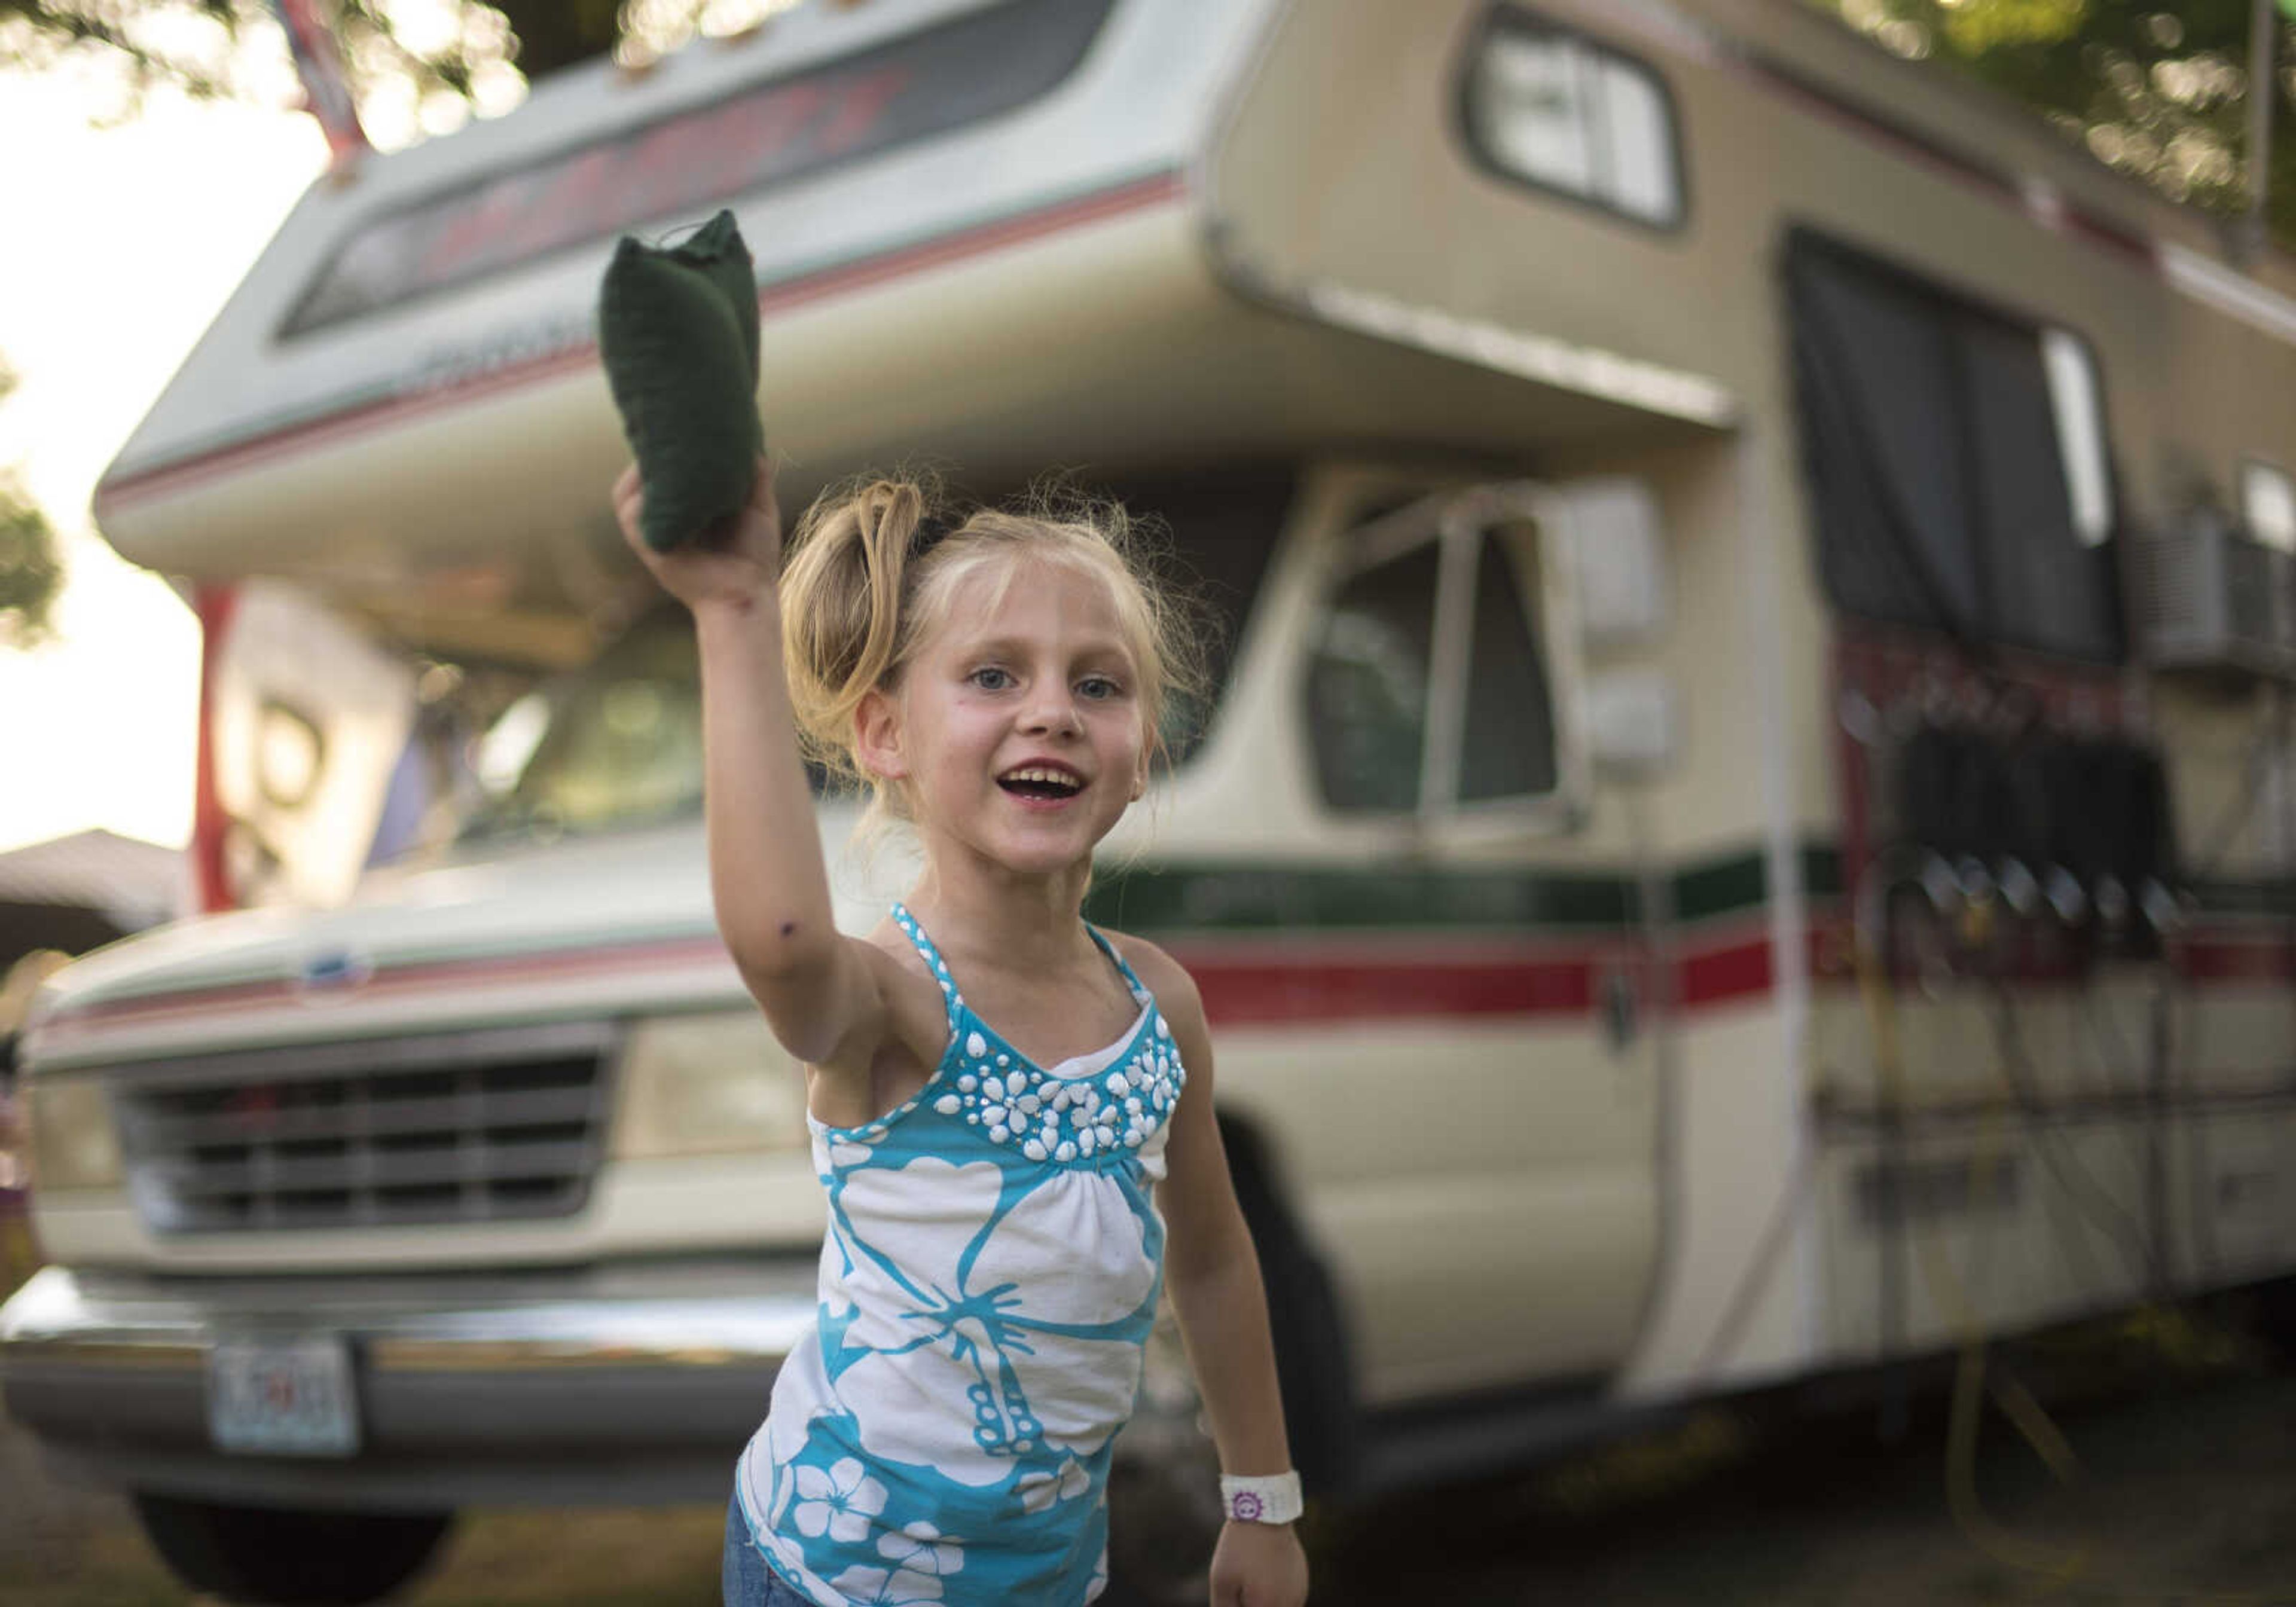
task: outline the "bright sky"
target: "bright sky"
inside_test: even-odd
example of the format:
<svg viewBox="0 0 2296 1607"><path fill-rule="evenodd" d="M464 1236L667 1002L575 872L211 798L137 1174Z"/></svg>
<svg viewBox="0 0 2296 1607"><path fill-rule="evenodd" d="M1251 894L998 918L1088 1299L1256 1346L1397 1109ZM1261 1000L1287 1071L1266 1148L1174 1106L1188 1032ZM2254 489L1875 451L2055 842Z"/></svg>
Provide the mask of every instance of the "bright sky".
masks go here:
<svg viewBox="0 0 2296 1607"><path fill-rule="evenodd" d="M193 797L199 636L195 620L163 579L123 563L93 531L87 507L95 481L295 200L324 164L317 127L301 114L197 102L154 93L141 119L107 131L88 127L91 86L71 78L0 74L0 149L12 153L0 213L10 245L0 252L0 348L21 383L0 406L0 467L15 466L62 537L70 578L55 614L60 640L39 652L0 651L0 850L96 826L176 846L187 839Z"/></svg>

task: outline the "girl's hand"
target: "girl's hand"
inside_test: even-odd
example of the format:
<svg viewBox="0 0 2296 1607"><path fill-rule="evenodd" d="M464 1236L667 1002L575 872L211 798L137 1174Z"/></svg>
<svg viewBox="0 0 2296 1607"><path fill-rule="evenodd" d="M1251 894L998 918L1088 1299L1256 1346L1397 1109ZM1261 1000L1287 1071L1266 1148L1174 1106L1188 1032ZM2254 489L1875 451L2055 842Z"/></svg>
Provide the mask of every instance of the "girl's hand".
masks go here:
<svg viewBox="0 0 2296 1607"><path fill-rule="evenodd" d="M1292 1526L1230 1521L1225 1524L1215 1551L1210 1574L1211 1607L1301 1607L1308 1598L1308 1564Z"/></svg>
<svg viewBox="0 0 2296 1607"><path fill-rule="evenodd" d="M611 497L619 523L631 548L664 588L693 610L720 601L748 606L773 594L780 571L781 527L774 489L774 471L769 461L760 456L750 502L728 525L664 553L646 544L638 525L644 490L636 463L627 466L613 484Z"/></svg>

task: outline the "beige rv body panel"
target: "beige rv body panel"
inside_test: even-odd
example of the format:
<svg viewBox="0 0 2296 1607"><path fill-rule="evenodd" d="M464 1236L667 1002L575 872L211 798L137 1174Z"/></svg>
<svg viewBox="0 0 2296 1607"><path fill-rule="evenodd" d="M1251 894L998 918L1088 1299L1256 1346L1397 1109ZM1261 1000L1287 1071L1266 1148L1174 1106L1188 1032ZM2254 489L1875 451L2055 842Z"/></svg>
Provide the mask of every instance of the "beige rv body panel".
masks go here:
<svg viewBox="0 0 2296 1607"><path fill-rule="evenodd" d="M1686 222L1665 234L1498 178L1468 158L1460 132L1460 75L1487 7L1464 2L1405 8L1300 0L1266 41L1201 181L1213 247L1231 283L1298 308L1361 298L1697 378L1727 398L1728 435L1590 414L1587 429L1543 434L1529 448L1542 475L1631 471L1660 488L1682 606L1654 657L1679 691L1682 742L1677 766L1635 799L1647 837L1630 847L1675 863L1709 845L1828 838L1841 816L1827 607L1817 585L1798 459L1780 271L1785 234L1801 225L1863 248L2013 316L2071 331L2095 354L2125 521L2138 530L2248 457L2284 463L2296 428L2296 276L2277 258L2236 273L2207 225L2104 171L2022 113L1926 68L1891 61L1806 7L1741 0L1628 7L1560 3L1538 10L1657 69L1681 127ZM1667 1281L1643 1333L1629 1387L1665 1390L1873 1352L1874 1239L1843 1191L1872 1148L1816 1134L1811 1097L1875 1102L1874 1025L1852 988L1791 983L1735 1021L1687 1020L1677 1034ZM2261 704L2132 676L2125 683L2167 754L2185 849L2240 797ZM2198 1097L2284 1095L2293 1008L2284 983L2212 987L2195 1011L2185 1087ZM1919 1107L2004 1095L1984 1003L1903 1001L1906 1095ZM2099 1090L2099 1013L2118 1014L2132 1062L2143 1054L2142 981L2106 981L2020 1001L2054 1097ZM2168 1229L2180 1245L2208 1237L2193 1202L2296 1166L2281 1113L2264 1111L2225 1159L2202 1129L2233 1119L2161 1119L2178 1152ZM1979 1302L1985 1321L2024 1324L2127 1299L2119 1247L2096 1272L1996 1279ZM2063 1218L2095 1209L2020 1129L1989 1141L2025 1153L2015 1255L2046 1256ZM1798 1189L1821 1196L1760 1275L1765 1291L1724 1357L1699 1357L1772 1218ZM1597 789L1582 832L1544 850L1557 862L1629 851L1620 790ZM2253 809L2212 872L2286 873L2295 845ZM2126 1103L2068 1141L2143 1150L2145 1118ZM2253 1255L2296 1254L2296 1240L2262 1222L2240 1229ZM1915 1341L1950 1339L1934 1293L1907 1317ZM2139 1200L2147 1186L2125 1163L2097 1174L2116 1200ZM1928 1141L1937 1153L1968 1153L1967 1134ZM1780 930L1781 955L1797 950L1792 918Z"/></svg>

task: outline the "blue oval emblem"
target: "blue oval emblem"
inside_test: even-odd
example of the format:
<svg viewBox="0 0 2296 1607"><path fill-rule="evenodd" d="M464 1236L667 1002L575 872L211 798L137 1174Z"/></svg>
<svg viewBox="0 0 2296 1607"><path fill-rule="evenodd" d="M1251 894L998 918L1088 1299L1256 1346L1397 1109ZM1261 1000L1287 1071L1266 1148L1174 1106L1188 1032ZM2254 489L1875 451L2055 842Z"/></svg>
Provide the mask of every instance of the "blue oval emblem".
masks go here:
<svg viewBox="0 0 2296 1607"><path fill-rule="evenodd" d="M373 966L365 957L348 948L323 950L306 955L300 962L298 980L302 988L308 990L331 990L355 988L371 977Z"/></svg>

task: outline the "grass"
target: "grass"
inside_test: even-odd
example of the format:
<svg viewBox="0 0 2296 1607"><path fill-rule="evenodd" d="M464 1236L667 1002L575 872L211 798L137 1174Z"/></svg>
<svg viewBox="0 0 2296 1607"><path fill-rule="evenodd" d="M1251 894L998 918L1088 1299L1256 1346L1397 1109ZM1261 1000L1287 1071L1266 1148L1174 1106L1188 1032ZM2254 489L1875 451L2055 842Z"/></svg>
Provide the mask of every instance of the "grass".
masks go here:
<svg viewBox="0 0 2296 1607"><path fill-rule="evenodd" d="M429 1575L404 1599L406 1607L687 1607L718 1599L725 1512L722 1505L644 1510L488 1512L471 1514L459 1527Z"/></svg>
<svg viewBox="0 0 2296 1607"><path fill-rule="evenodd" d="M0 1210L0 1300L13 1293L43 1264L28 1218L13 1210Z"/></svg>

